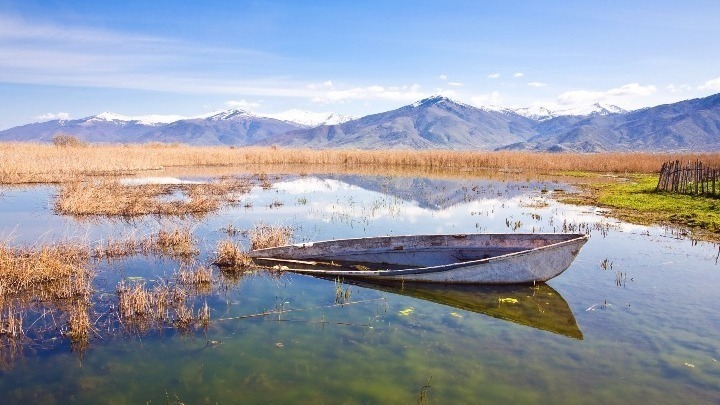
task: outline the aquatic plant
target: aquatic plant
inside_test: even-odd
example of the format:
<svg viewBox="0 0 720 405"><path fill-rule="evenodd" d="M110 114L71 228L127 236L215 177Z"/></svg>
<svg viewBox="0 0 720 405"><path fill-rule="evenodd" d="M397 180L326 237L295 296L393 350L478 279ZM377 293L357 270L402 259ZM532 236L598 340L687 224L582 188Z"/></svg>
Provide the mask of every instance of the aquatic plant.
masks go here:
<svg viewBox="0 0 720 405"><path fill-rule="evenodd" d="M293 233L292 227L274 226L268 225L263 223L259 223L247 233L250 240L250 245L252 250L261 249L280 246L288 244Z"/></svg>
<svg viewBox="0 0 720 405"><path fill-rule="evenodd" d="M216 257L213 263L219 266L224 270L241 270L253 265L251 258L243 250L240 246L230 239L218 241Z"/></svg>

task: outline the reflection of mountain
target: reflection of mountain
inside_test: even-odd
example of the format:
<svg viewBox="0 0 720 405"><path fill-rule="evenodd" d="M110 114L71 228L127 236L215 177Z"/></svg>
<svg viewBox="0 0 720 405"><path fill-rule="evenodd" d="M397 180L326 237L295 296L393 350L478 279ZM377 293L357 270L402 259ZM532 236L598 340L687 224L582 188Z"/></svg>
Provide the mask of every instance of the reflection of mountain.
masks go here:
<svg viewBox="0 0 720 405"><path fill-rule="evenodd" d="M567 303L559 293L545 283L537 286L520 285L510 286L486 286L427 284L382 285L362 283L358 285L391 293L425 300L468 311L484 314L492 317L581 340L583 336Z"/></svg>
<svg viewBox="0 0 720 405"><path fill-rule="evenodd" d="M441 210L472 201L493 198L507 198L521 195L540 185L532 182L499 182L495 180L476 179L472 180L451 180L404 177L371 176L351 175L317 175L321 179L334 179L363 189L389 195L407 201L416 201L419 207L432 210Z"/></svg>

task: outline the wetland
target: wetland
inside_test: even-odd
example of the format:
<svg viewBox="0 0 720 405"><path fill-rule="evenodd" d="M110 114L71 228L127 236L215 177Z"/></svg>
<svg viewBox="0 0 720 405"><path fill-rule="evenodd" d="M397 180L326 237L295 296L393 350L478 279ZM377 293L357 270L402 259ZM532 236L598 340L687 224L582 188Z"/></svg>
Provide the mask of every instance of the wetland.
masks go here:
<svg viewBox="0 0 720 405"><path fill-rule="evenodd" d="M447 175L438 172L398 173L247 166L187 169L177 168L104 177L76 177L46 182L0 186L1 283L0 392L5 403L353 403L468 403L477 401L619 403L717 403L720 399L719 244L695 239L686 229L665 226L633 224L609 217L606 207L560 202L582 190L577 177L495 169ZM254 266L242 254L262 240L299 242L368 236L476 232L583 232L591 237L569 269L546 284L496 287L384 286L320 279Z"/></svg>

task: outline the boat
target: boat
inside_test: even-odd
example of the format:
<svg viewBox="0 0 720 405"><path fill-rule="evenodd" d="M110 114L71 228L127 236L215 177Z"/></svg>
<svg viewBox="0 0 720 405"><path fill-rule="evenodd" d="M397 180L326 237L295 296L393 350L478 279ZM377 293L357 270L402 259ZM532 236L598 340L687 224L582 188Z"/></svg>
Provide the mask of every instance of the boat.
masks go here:
<svg viewBox="0 0 720 405"><path fill-rule="evenodd" d="M401 282L473 284L511 284L544 282L557 276L567 269L588 239L586 234L551 234L547 233L519 234L498 234L483 233L473 234L390 236L343 239L302 243L270 248L251 250L248 254L258 264L288 271L322 277Z"/></svg>
<svg viewBox="0 0 720 405"><path fill-rule="evenodd" d="M415 298L457 309L481 314L494 318L576 339L583 340L583 335L569 306L560 293L545 283L534 285L475 285L415 283L385 283L354 281L346 281L346 283L366 288L370 288L393 294ZM456 316L462 316L460 313L450 312Z"/></svg>

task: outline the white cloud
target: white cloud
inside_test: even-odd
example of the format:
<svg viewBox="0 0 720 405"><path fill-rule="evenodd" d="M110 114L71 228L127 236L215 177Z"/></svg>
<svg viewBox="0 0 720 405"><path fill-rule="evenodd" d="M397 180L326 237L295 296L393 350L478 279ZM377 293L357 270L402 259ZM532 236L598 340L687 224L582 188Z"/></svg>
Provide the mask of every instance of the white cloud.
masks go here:
<svg viewBox="0 0 720 405"><path fill-rule="evenodd" d="M501 76L500 73L491 73L493 74L489 74L488 77L490 79L496 79L500 77Z"/></svg>
<svg viewBox="0 0 720 405"><path fill-rule="evenodd" d="M501 97L499 91L494 91L488 94L478 95L470 98L472 104L477 106L496 105L501 104Z"/></svg>
<svg viewBox="0 0 720 405"><path fill-rule="evenodd" d="M666 86L666 89L671 93L676 93L680 92L689 91L693 89L692 86L691 86L687 84L683 84L679 85L670 84Z"/></svg>
<svg viewBox="0 0 720 405"><path fill-rule="evenodd" d="M707 81L702 85L698 86L699 91L700 90L711 90L716 91L720 90L720 77L718 78Z"/></svg>
<svg viewBox="0 0 720 405"><path fill-rule="evenodd" d="M457 93L453 90L445 89L441 88L437 88L434 90L434 94L439 95L453 99L458 97Z"/></svg>
<svg viewBox="0 0 720 405"><path fill-rule="evenodd" d="M439 80L440 79L444 81L446 81L448 78L448 76L444 74L442 74L439 76Z"/></svg>
<svg viewBox="0 0 720 405"><path fill-rule="evenodd" d="M203 43L196 43L168 38L134 34L126 32L42 23L0 13L0 75L5 83L19 83L138 89L193 93L232 94L242 93L230 89L239 87L256 90L252 94L282 91L298 92L303 86L298 83L280 83L276 78L241 81L235 78L233 72L262 61L271 62L281 61L281 57L258 51L236 48L222 48ZM222 66L225 70L213 75L201 75L197 67L209 65Z"/></svg>
<svg viewBox="0 0 720 405"><path fill-rule="evenodd" d="M256 102L251 102L244 99L240 99L242 100L230 100L225 103L227 107L234 108L255 108L260 107L261 104Z"/></svg>
<svg viewBox="0 0 720 405"><path fill-rule="evenodd" d="M333 82L330 80L328 80L323 82L323 86L330 88L334 87L333 86Z"/></svg>
<svg viewBox="0 0 720 405"><path fill-rule="evenodd" d="M48 113L32 117L39 122L54 120L66 120L70 119L70 117L69 113L63 112L60 112L56 113Z"/></svg>
<svg viewBox="0 0 720 405"><path fill-rule="evenodd" d="M447 84L451 86L460 87L464 86L464 84L460 82L448 82Z"/></svg>
<svg viewBox="0 0 720 405"><path fill-rule="evenodd" d="M518 73L513 74L513 77L518 78L520 78L524 76L525 75L521 72L516 72Z"/></svg>
<svg viewBox="0 0 720 405"><path fill-rule="evenodd" d="M547 83L537 82L529 82L528 85L529 86L538 88L543 87L547 87Z"/></svg>
<svg viewBox="0 0 720 405"><path fill-rule="evenodd" d="M622 86L604 91L578 90L568 91L563 93L558 96L558 103L562 105L578 105L589 104L597 102L622 103L623 100L652 95L656 92L655 86L651 85L643 86L637 83L630 83Z"/></svg>
<svg viewBox="0 0 720 405"><path fill-rule="evenodd" d="M414 101L424 97L424 93L420 91L420 87L417 83L412 85L396 86L386 87L375 85L364 87L357 87L344 90L339 90L335 89L326 91L322 91L312 97L312 101L317 102L340 102L350 100L369 100L374 99Z"/></svg>

